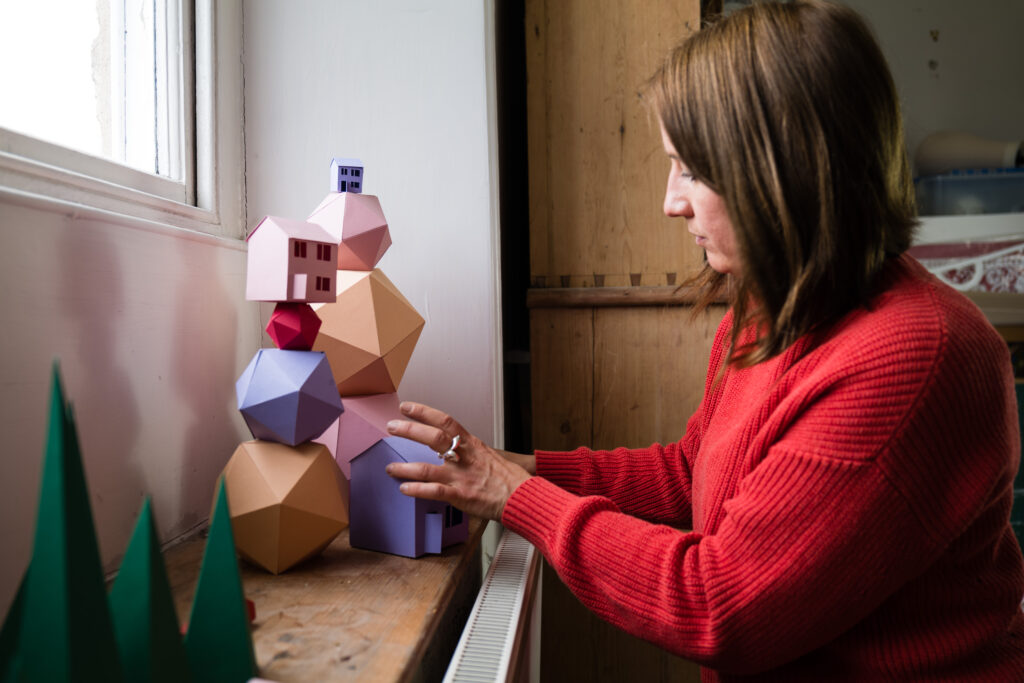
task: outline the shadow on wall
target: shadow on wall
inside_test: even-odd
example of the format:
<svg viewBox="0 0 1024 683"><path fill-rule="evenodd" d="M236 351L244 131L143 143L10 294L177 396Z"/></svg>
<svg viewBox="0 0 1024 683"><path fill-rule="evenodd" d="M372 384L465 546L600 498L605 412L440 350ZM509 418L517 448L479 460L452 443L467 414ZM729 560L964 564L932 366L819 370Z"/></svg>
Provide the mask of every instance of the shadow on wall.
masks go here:
<svg viewBox="0 0 1024 683"><path fill-rule="evenodd" d="M228 427L239 423L235 395L236 341L238 334L237 297L243 292L229 293L223 282L225 271L220 261L224 250L213 245L197 244L188 240L177 240L183 272L176 285L173 329L177 339L171 346L170 365L173 389L188 407L191 419L179 426L183 433L181 485L181 509L186 513L171 532L176 535L189 530L206 519L206 515L193 512L210 510L216 479L239 443L239 431Z"/></svg>
<svg viewBox="0 0 1024 683"><path fill-rule="evenodd" d="M118 351L118 330L124 330L125 295L122 270L118 261L118 246L110 236L110 227L87 221L70 220L60 243L60 267L59 310L72 330L71 340L56 340L55 348L75 348L75 357L60 358L68 383L68 397L76 414L84 468L92 495L92 508L97 532L104 551L106 570L116 566L125 547L113 541L128 538L144 495L142 474L137 454L140 415L129 374Z"/></svg>

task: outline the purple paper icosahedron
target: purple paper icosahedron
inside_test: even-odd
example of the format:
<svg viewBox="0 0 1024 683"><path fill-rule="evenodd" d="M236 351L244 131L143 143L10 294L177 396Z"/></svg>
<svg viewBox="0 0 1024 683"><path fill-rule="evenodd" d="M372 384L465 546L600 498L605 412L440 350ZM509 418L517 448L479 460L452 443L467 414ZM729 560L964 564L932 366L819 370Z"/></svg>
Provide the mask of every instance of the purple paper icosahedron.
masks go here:
<svg viewBox="0 0 1024 683"><path fill-rule="evenodd" d="M238 408L255 438L294 446L317 437L334 422L343 411L341 402L328 361L323 352L273 349L260 349L236 383Z"/></svg>
<svg viewBox="0 0 1024 683"><path fill-rule="evenodd" d="M376 443L351 461L350 518L350 544L355 547L415 558L426 553L440 553L444 547L467 540L468 534L468 516L444 502L411 498L399 492L399 481L386 474L385 467L392 462L422 462L441 464L438 455L425 445L399 437L386 437Z"/></svg>

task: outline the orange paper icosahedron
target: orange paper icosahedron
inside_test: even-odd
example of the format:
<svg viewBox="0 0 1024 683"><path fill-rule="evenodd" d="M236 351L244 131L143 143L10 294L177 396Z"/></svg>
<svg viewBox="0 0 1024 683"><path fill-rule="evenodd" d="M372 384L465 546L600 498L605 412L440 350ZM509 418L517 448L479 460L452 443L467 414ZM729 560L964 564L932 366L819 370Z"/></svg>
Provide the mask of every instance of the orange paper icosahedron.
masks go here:
<svg viewBox="0 0 1024 683"><path fill-rule="evenodd" d="M276 574L320 553L348 524L348 484L326 446L308 441L294 447L274 442L254 440L240 443L223 471L237 552L245 559Z"/></svg>
<svg viewBox="0 0 1024 683"><path fill-rule="evenodd" d="M312 306L322 322L312 350L325 352L341 396L387 393L396 392L408 364L425 322L411 304L379 269L371 271L337 271L337 302Z"/></svg>

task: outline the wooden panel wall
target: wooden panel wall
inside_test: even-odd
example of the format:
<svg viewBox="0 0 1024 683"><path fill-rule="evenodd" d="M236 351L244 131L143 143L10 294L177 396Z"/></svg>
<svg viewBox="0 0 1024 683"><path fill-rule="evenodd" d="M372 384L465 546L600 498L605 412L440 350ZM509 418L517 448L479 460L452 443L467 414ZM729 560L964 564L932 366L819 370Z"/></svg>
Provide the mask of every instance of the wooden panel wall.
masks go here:
<svg viewBox="0 0 1024 683"><path fill-rule="evenodd" d="M668 167L655 117L642 104L638 92L670 48L699 25L699 0L648 0L642 3L607 0L527 0L525 6L530 234L530 357L534 448L560 450L586 445L604 448L676 441L701 398L711 339L724 311L721 305L692 319L688 292L676 287L701 267L702 256L681 220L668 220L661 212ZM605 624L583 608L547 566L544 578L542 681L697 681L697 667Z"/></svg>
<svg viewBox="0 0 1024 683"><path fill-rule="evenodd" d="M675 284L680 272L691 271L701 260L682 224L668 221L661 211L668 161L663 152L657 120L640 100L639 91L668 51L699 24L698 0L634 2L615 0L527 0L526 5L526 35L531 275L534 286L650 286Z"/></svg>
<svg viewBox="0 0 1024 683"><path fill-rule="evenodd" d="M531 308L531 380L533 400L533 443L538 450L568 450L583 445L596 448L637 447L677 441L683 434L687 420L697 407L702 396L711 340L725 310L718 305L692 319L689 306L629 306L586 308Z"/></svg>

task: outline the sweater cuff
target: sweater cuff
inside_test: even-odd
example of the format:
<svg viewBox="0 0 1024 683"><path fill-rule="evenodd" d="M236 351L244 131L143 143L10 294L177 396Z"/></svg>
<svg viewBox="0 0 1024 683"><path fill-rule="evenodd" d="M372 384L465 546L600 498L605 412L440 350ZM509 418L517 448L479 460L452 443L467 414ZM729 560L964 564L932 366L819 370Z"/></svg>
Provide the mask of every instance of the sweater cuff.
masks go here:
<svg viewBox="0 0 1024 683"><path fill-rule="evenodd" d="M524 482L514 490L505 505L501 521L502 525L520 535L530 542L544 555L548 557L548 541L553 538L562 515L574 508L573 504L579 498L540 476L534 476Z"/></svg>
<svg viewBox="0 0 1024 683"><path fill-rule="evenodd" d="M581 476L593 456L593 452L585 447L581 447L567 452L545 451L539 450L535 451L537 475L542 477L562 488L575 492L581 492L582 486Z"/></svg>

